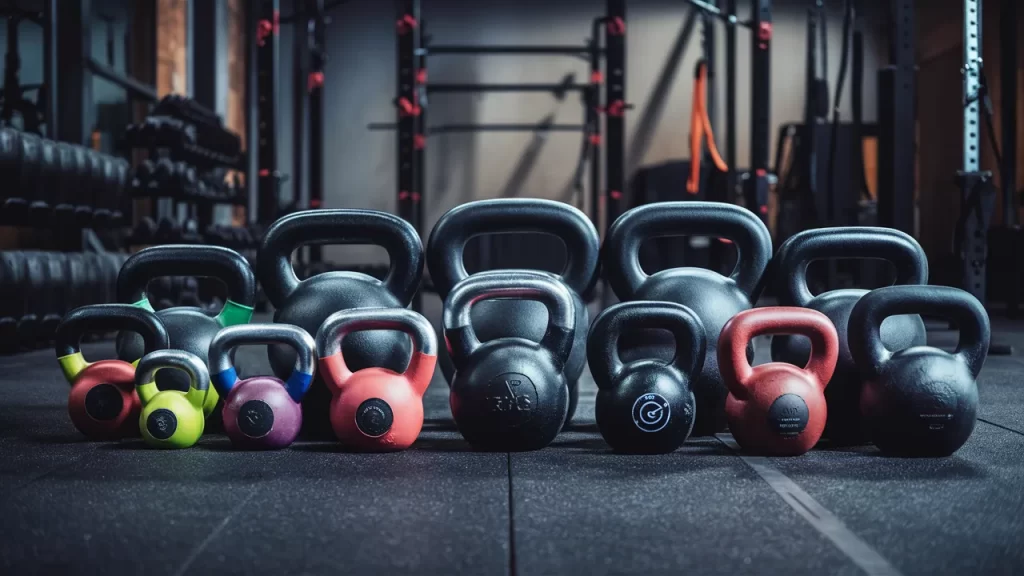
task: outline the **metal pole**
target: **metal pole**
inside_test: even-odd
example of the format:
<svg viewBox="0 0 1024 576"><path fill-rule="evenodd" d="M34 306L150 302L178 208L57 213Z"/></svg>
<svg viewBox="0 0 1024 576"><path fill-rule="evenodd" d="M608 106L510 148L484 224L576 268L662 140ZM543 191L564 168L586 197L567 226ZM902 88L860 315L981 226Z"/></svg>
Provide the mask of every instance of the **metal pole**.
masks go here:
<svg viewBox="0 0 1024 576"><path fill-rule="evenodd" d="M1010 258L1008 265L1011 280L1009 288L1008 313L1011 318L1017 317L1020 300L1020 274L1018 262L1019 250L1017 179L1017 110L1016 105L1018 97L1017 82L1018 55L1017 50L1017 32L1018 0L1002 0L1000 18L1001 97L1002 151L1001 181L1003 188L1003 221L1009 242L1008 251Z"/></svg>
<svg viewBox="0 0 1024 576"><path fill-rule="evenodd" d="M255 29L250 31L255 37L252 43L256 52L256 84L255 113L256 136L254 144L258 150L258 195L257 210L258 222L268 225L277 219L279 208L279 191L280 175L277 162L277 106L278 99L279 17L279 0L262 0L259 5Z"/></svg>
<svg viewBox="0 0 1024 576"><path fill-rule="evenodd" d="M625 183L624 165L625 155L625 135L626 85L626 0L607 0L606 45L605 109L606 117L606 208L605 229L610 226L622 211L622 200Z"/></svg>
<svg viewBox="0 0 1024 576"><path fill-rule="evenodd" d="M312 15L309 21L311 28L311 42L310 51L311 67L305 84L302 89L308 91L309 107L309 193L309 207L315 209L321 208L323 200L324 142L324 84L325 80L324 67L326 60L325 30L326 22L324 0L309 0ZM321 262L323 249L320 245L309 246L309 258L311 262ZM302 32L296 28L296 33Z"/></svg>
<svg viewBox="0 0 1024 576"><path fill-rule="evenodd" d="M725 144L726 162L728 166L727 179L728 201L732 201L736 185L736 141L737 135L736 102L737 78L737 32L735 26L726 26L726 85L725 108L726 120ZM734 19L736 11L736 0L726 0L726 10L729 17Z"/></svg>
<svg viewBox="0 0 1024 576"><path fill-rule="evenodd" d="M768 185L768 168L770 144L770 47L773 33L771 17L772 0L756 0L752 17L751 66L751 174L745 183L745 199L747 207L754 212L763 220L767 220Z"/></svg>

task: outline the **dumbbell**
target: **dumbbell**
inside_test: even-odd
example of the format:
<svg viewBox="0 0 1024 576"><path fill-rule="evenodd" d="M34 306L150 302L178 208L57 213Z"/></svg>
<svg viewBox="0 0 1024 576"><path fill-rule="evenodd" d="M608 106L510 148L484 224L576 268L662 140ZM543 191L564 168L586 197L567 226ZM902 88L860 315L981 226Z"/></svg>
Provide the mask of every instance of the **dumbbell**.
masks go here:
<svg viewBox="0 0 1024 576"><path fill-rule="evenodd" d="M25 347L32 348L36 346L41 332L40 323L45 311L46 271L43 263L36 252L23 252L23 267L25 278L23 285L25 290L25 312L19 320L17 326L17 340Z"/></svg>
<svg viewBox="0 0 1024 576"><path fill-rule="evenodd" d="M68 288L65 293L66 301L66 310L70 311L87 304L85 295L83 289L86 283L86 276L85 263L81 257L81 253L74 252L70 252L65 255L64 261L65 263L65 277L67 281Z"/></svg>
<svg viewBox="0 0 1024 576"><path fill-rule="evenodd" d="M116 205L115 189L116 170L112 158L97 151L96 155L100 166L99 173L99 180L94 183L93 190L93 223L95 227L103 228L111 226L113 216L113 210Z"/></svg>
<svg viewBox="0 0 1024 576"><path fill-rule="evenodd" d="M17 351L19 341L17 328L18 322L25 312L25 297L27 293L25 286L24 258L22 252L12 251L1 251L0 256L0 352L9 353Z"/></svg>
<svg viewBox="0 0 1024 576"><path fill-rule="evenodd" d="M44 227L50 224L56 200L56 194L60 181L61 169L59 152L55 142L44 138L39 138L37 181L35 188L35 195L31 197L29 217L32 223L40 227Z"/></svg>
<svg viewBox="0 0 1024 576"><path fill-rule="evenodd" d="M85 272L84 293L86 300L86 304L97 304L104 303L105 297L101 283L100 264L93 253L82 253L81 257L85 267Z"/></svg>
<svg viewBox="0 0 1024 576"><path fill-rule="evenodd" d="M17 195L24 199L28 204L28 217L37 222L46 206L45 200L40 199L42 156L42 139L34 134L21 133L19 138L20 146L20 177L17 181Z"/></svg>
<svg viewBox="0 0 1024 576"><path fill-rule="evenodd" d="M68 289L68 279L66 275L66 258L64 254L59 252L42 252L38 254L44 266L46 273L46 289L43 297L45 302L44 312L40 321L40 332L38 336L39 341L50 341L58 325L66 312L66 301Z"/></svg>
<svg viewBox="0 0 1024 576"><path fill-rule="evenodd" d="M115 226L120 226L124 224L125 214L130 214L132 209L132 204L128 193L131 179L130 174L131 167L129 161L119 158L115 162L116 175L115 184L115 208L113 217Z"/></svg>
<svg viewBox="0 0 1024 576"><path fill-rule="evenodd" d="M59 174L57 178L53 217L55 227L60 228L73 225L75 206L75 194L81 182L79 175L79 168L76 164L75 146L65 142L56 142L57 162Z"/></svg>

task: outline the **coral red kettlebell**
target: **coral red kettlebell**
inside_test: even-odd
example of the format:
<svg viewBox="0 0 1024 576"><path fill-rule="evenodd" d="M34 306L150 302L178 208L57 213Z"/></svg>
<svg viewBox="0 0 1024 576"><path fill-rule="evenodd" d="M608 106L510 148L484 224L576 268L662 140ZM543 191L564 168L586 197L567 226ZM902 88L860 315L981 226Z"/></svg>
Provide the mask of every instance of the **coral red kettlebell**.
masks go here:
<svg viewBox="0 0 1024 576"><path fill-rule="evenodd" d="M422 315L406 309L394 308L357 308L333 313L319 329L316 340L321 376L333 395L330 407L330 421L337 437L347 446L363 450L389 451L407 449L417 438L423 426L423 396L432 378L437 360L437 340L432 326ZM362 330L393 330L407 333L412 339L412 353L406 372L398 373L384 367L368 367L353 372L349 368L342 353L342 343L346 336Z"/></svg>
<svg viewBox="0 0 1024 576"><path fill-rule="evenodd" d="M838 357L839 345L836 329L827 316L814 310L794 307L767 307L740 312L725 325L720 337L718 352L719 367L729 393L726 399L725 411L730 430L740 446L747 451L763 455L790 456L803 454L817 443L823 432L827 416L827 408L824 391L833 374ZM811 344L810 356L804 369L781 361L751 367L746 354L747 345L754 337L768 334L800 335L807 337Z"/></svg>
<svg viewBox="0 0 1024 576"><path fill-rule="evenodd" d="M138 434L138 420L141 409L140 401L135 391L135 365L121 360L103 360L90 363L85 360L80 348L80 339L88 332L104 333L122 330L138 334L142 337L145 353L169 348L169 336L163 324L153 312L127 304L101 304L77 308L66 315L55 331L55 351L65 377L72 386L68 402L69 415L76 428L89 438L110 440Z"/></svg>
<svg viewBox="0 0 1024 576"><path fill-rule="evenodd" d="M315 373L315 344L311 335L301 328L292 325L255 323L226 327L217 332L210 344L208 362L212 372L211 381L224 400L222 418L225 431L235 447L249 449L277 449L289 446L297 436L302 426L302 411L300 403L308 389ZM291 375L285 380L267 376L256 376L240 380L231 358L231 351L238 346L253 344L285 344L296 350L296 359Z"/></svg>

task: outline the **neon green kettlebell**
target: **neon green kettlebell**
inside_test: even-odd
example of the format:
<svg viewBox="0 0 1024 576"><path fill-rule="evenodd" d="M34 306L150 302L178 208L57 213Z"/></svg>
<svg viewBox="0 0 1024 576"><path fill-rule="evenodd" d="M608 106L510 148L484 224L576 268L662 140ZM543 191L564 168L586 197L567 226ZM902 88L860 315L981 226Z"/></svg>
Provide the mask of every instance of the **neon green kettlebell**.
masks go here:
<svg viewBox="0 0 1024 576"><path fill-rule="evenodd" d="M142 407L139 425L142 436L147 443L154 447L171 449L192 447L204 432L205 423L204 406L210 387L208 370L204 361L194 354L180 350L159 350L146 355L140 360L135 372L135 385ZM159 390L156 383L156 373L163 368L175 368L187 374L190 382L188 391L168 390Z"/></svg>

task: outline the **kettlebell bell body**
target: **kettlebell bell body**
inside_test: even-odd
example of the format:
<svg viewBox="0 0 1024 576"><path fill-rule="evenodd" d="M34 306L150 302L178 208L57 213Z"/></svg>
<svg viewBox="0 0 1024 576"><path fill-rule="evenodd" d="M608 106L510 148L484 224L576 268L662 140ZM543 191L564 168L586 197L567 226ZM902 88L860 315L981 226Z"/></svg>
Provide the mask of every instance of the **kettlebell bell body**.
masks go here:
<svg viewBox="0 0 1024 576"><path fill-rule="evenodd" d="M475 449L508 451L533 450L547 446L560 431L567 417L569 394L568 381L563 371L572 349L576 331L572 294L564 283L548 274L520 270L502 271L476 273L457 284L445 301L443 315L444 336L456 371L450 386L450 407L460 433ZM473 304L493 298L527 298L541 301L548 309L548 327L539 342L517 337L502 337L481 344L474 330L471 309Z"/></svg>
<svg viewBox="0 0 1024 576"><path fill-rule="evenodd" d="M729 428L737 442L744 450L756 454L776 456L796 456L809 450L820 440L827 418L827 407L824 391L833 374L838 356L838 336L835 328L827 316L817 311L794 307L765 307L740 312L726 324L721 334L718 349L720 369L729 391L725 407ZM809 338L811 348L808 361L803 368L781 362L772 362L752 368L745 352L747 343L754 337L767 334L798 334Z"/></svg>
<svg viewBox="0 0 1024 576"><path fill-rule="evenodd" d="M274 322L298 326L314 335L328 316L337 311L362 307L406 308L419 287L423 266L423 247L417 231L408 223L394 215L373 210L313 210L294 213L283 217L270 226L260 246L257 263L260 282L275 309ZM391 266L383 281L358 272L344 271L323 272L300 282L291 264L291 255L297 248L311 244L372 244L386 248ZM409 357L409 344L404 334L381 331L365 331L346 339L345 353L353 370L374 366L384 367L397 372L404 370ZM318 375L303 401L303 416L306 429L312 436L323 437L332 435L329 414L330 392ZM274 345L267 349L273 372L280 378L286 378L295 365L295 352L286 346Z"/></svg>
<svg viewBox="0 0 1024 576"><path fill-rule="evenodd" d="M965 291L944 286L892 286L874 290L861 298L851 312L849 327L850 350L865 379L860 399L860 408L870 440L886 454L902 456L948 456L960 448L968 439L976 424L978 399L977 380L987 356L991 334L988 314L977 299ZM898 314L921 314L948 319L959 328L960 341L954 354L928 346L918 346L893 352L883 342L879 329L886 317Z"/></svg>
<svg viewBox="0 0 1024 576"><path fill-rule="evenodd" d="M280 324L247 324L223 328L216 335L210 345L209 356L213 384L223 399L222 419L225 432L235 447L245 449L277 449L289 446L300 432L302 425L302 412L300 403L311 383L315 370L315 343L309 333L298 327ZM285 344L296 350L296 363L290 376L284 381L274 377L262 376L240 379L231 359L231 351L243 344Z"/></svg>
<svg viewBox="0 0 1024 576"><path fill-rule="evenodd" d="M763 222L749 210L735 205L713 202L661 202L633 208L618 217L609 229L603 248L603 260L608 281L620 301L640 300L673 302L686 306L701 319L707 338L707 355L701 373L692 386L696 401L696 419L692 434L699 436L714 434L725 428L724 403L727 391L721 377L716 350L722 328L735 314L750 308L760 295L762 278L772 254L771 237ZM688 267L666 269L649 275L641 268L639 257L641 244L651 238L681 235L697 235L728 239L735 245L738 253L734 270L728 277L707 269ZM672 356L671 349L664 343L642 352L636 345L623 348L623 360L628 362L639 354L654 355L665 360ZM649 334L644 334L640 340L658 342ZM748 349L748 358L753 358L753 346Z"/></svg>
<svg viewBox="0 0 1024 576"><path fill-rule="evenodd" d="M206 361L211 340L221 327L249 323L255 303L256 283L255 277L245 258L233 250L217 246L201 245L164 245L146 248L134 254L125 261L119 273L117 283L117 296L119 301L152 311L153 307L146 293L148 283L156 278L174 276L197 276L217 279L226 286L228 298L217 315L213 317L202 308L181 306L169 308L156 312L170 336L170 348L186 351ZM129 361L137 360L144 354L139 338L123 332L117 338L118 358ZM181 370L160 371L158 384L161 390L189 391L190 386ZM219 398L218 393L207 385L205 412L207 416L214 414Z"/></svg>
<svg viewBox="0 0 1024 576"><path fill-rule="evenodd" d="M321 356L319 362L324 380L333 395L330 406L331 424L339 440L348 447L359 450L376 451L404 450L415 442L423 426L423 395L430 383L437 360L437 340L430 322L416 312L397 308L356 308L335 313L328 317L317 333L317 348ZM412 342L412 354L405 372L399 373L380 367L364 368L353 372L349 369L342 352L344 339L361 330L386 329L408 333Z"/></svg>
<svg viewBox="0 0 1024 576"><path fill-rule="evenodd" d="M66 315L55 330L55 351L62 370L71 387L68 403L69 416L78 430L90 439L111 440L138 434L137 423L141 405L135 390L135 365L119 360L104 360L90 363L85 360L80 347L81 337L90 332L131 331L140 335L147 353L168 348L169 337L164 326L153 312L125 304L101 304L77 308Z"/></svg>
<svg viewBox="0 0 1024 576"><path fill-rule="evenodd" d="M551 275L562 280L572 292L576 317L576 332L574 346L564 371L570 385L570 401L567 422L573 417L578 399L577 382L586 364L586 335L590 323L585 298L589 296L597 282L600 252L598 232L588 217L572 205L544 199L514 199L505 198L475 201L459 205L442 216L432 230L427 249L427 263L434 285L442 299L446 298L455 285L469 275L464 266L465 245L475 236L498 233L543 233L553 235L564 243L566 250L566 264L560 273ZM473 308L472 317L477 336L484 342L509 335L538 342L548 327L543 320L543 305L531 300L503 299L483 302ZM455 369L445 350L441 352L440 362L443 374L450 384Z"/></svg>
<svg viewBox="0 0 1024 576"><path fill-rule="evenodd" d="M824 436L836 445L864 444L868 439L861 420L859 404L863 378L851 354L847 336L849 319L852 309L867 290L850 288L827 291L814 296L810 290L807 275L808 265L815 260L829 258L868 258L885 260L895 265L897 285L920 285L928 283L928 265L926 255L916 240L901 231L875 227L838 227L803 231L789 238L780 248L777 256L779 285L777 291L780 304L807 308L824 313L835 326L839 339L839 355L835 371L825 391L829 414ZM926 344L926 330L920 315L902 315L886 318L881 327L882 342L889 350L898 350ZM771 353L773 361L805 366L809 355L809 340L786 335L772 337Z"/></svg>
<svg viewBox="0 0 1024 576"><path fill-rule="evenodd" d="M171 449L192 447L204 433L205 421L204 405L210 386L209 373L205 362L197 356L183 350L159 350L143 356L136 369L135 384L142 407L139 423L139 427L145 442L153 447ZM156 381L156 372L166 368L174 368L187 373L191 384L187 392L176 390L159 390Z"/></svg>
<svg viewBox="0 0 1024 576"><path fill-rule="evenodd" d="M684 443L692 430L696 414L696 403L691 387L693 380L701 371L706 353L706 338L704 328L697 314L681 305L668 302L634 301L612 305L599 315L590 330L587 345L589 365L598 389L595 414L598 428L605 440L616 451L628 453L662 453L674 451ZM674 357L668 362L658 359L638 359L624 364L619 357L619 340L625 330L637 327L658 328L670 331L675 341Z"/></svg>

